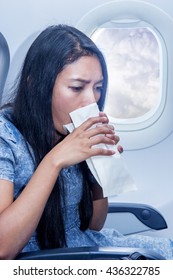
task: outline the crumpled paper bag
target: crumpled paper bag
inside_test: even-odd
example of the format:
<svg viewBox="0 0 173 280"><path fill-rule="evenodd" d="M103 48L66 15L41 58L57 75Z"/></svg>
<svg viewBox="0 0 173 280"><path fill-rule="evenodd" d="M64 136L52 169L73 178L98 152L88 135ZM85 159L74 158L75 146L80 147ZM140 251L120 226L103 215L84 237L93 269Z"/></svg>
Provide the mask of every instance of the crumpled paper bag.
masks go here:
<svg viewBox="0 0 173 280"><path fill-rule="evenodd" d="M124 161L117 149L117 145L100 144L95 146L103 147L107 149L115 150L117 152L113 155L109 156L94 156L86 160L88 166L91 172L103 190L104 197L115 196L124 192L133 191L137 189L135 184L125 165ZM99 109L96 103L91 103L93 104L77 109L70 113L70 118L71 116L72 123L63 126L68 132L72 132L74 128L76 128L89 118L94 117L99 115Z"/></svg>

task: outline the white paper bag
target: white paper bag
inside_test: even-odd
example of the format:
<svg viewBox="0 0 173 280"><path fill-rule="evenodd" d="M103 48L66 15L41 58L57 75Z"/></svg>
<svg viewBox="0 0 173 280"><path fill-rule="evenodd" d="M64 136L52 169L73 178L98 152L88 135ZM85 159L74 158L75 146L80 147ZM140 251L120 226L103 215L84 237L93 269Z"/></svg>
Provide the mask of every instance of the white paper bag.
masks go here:
<svg viewBox="0 0 173 280"><path fill-rule="evenodd" d="M93 175L99 184L103 189L104 197L108 197L117 195L121 193L136 190L136 187L132 178L127 170L123 159L117 149L117 145L112 145L100 144L96 146L102 147L108 149L114 150L117 152L111 156L95 156L90 158L86 160L88 166ZM64 128L71 132L89 118L92 117L99 116L99 109L96 103L92 103L92 104L78 109L70 113L70 116L72 120L72 123L65 125L64 124Z"/></svg>

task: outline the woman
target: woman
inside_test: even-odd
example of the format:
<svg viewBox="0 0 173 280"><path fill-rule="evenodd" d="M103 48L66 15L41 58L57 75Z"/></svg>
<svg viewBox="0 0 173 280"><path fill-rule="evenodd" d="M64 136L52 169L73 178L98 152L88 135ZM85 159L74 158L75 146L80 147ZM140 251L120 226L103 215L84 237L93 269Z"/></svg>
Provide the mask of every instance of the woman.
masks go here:
<svg viewBox="0 0 173 280"><path fill-rule="evenodd" d="M103 55L91 40L78 30L73 27L62 25L49 27L40 34L30 47L25 59L18 84L15 90L15 99L1 110L0 125L0 233L0 259L13 259L18 253L49 248L89 246L125 246L146 246L140 237L136 243L136 238L127 239L115 231L100 232L106 218L108 204L107 199L103 197L102 189L93 178L84 161L92 156L100 155L111 156L115 151L93 147L100 143L115 145L120 140L115 134L113 127L109 125L107 116L101 111L99 116L86 120L83 124L68 135L63 126L71 121L68 114L75 109L97 102L100 112L103 108L107 85L107 72ZM165 240L164 245L170 249L170 240ZM151 238L151 246L155 246ZM123 151L120 145L119 152Z"/></svg>

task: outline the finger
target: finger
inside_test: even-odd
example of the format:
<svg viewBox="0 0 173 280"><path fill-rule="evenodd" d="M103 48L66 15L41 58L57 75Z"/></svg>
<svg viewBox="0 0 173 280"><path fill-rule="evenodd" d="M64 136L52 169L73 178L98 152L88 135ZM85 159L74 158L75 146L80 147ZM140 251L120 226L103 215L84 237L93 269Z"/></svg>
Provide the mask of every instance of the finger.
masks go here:
<svg viewBox="0 0 173 280"><path fill-rule="evenodd" d="M105 136L106 135L99 135L95 136L91 138L90 139L88 142L89 146L91 147L95 145L102 144L114 145L116 144L114 140Z"/></svg>
<svg viewBox="0 0 173 280"><path fill-rule="evenodd" d="M107 123L109 122L109 120L107 116L104 112L99 112L99 116L104 117L106 117L108 119L104 122Z"/></svg>
<svg viewBox="0 0 173 280"><path fill-rule="evenodd" d="M112 129L113 130L115 130L114 126L110 124L105 123L101 123L100 125L100 123L95 126L97 127L101 126L104 127L108 127Z"/></svg>
<svg viewBox="0 0 173 280"><path fill-rule="evenodd" d="M96 117L92 117L87 120L82 124L78 127L80 128L78 129L87 130L93 126L93 125L98 124L106 123L108 122L108 118L105 116L98 116Z"/></svg>
<svg viewBox="0 0 173 280"><path fill-rule="evenodd" d="M115 141L116 145L120 140L119 136L115 135L115 133L113 134L106 134L106 137L113 139Z"/></svg>
<svg viewBox="0 0 173 280"><path fill-rule="evenodd" d="M102 134L107 135L105 134L110 135L115 135L114 128L113 126L109 125L99 125L95 127L88 130L86 131L88 132L85 132L86 137L90 138L97 135Z"/></svg>
<svg viewBox="0 0 173 280"><path fill-rule="evenodd" d="M99 114L101 116L106 116L106 114L102 111L100 111Z"/></svg>
<svg viewBox="0 0 173 280"><path fill-rule="evenodd" d="M103 156L110 156L115 154L115 151L113 150L100 148L96 147L93 147L91 148L92 152L92 156L102 155Z"/></svg>

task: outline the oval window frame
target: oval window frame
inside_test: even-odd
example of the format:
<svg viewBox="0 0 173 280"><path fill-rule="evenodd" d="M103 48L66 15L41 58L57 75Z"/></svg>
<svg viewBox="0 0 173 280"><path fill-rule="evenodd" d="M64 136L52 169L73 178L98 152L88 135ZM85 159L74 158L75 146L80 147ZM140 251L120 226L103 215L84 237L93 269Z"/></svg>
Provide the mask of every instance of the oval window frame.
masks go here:
<svg viewBox="0 0 173 280"><path fill-rule="evenodd" d="M162 96L160 104L155 112L151 115L142 119L136 118L129 122L127 119L119 121L113 118L109 121L116 124L116 130L121 139L121 142L125 150L133 150L145 148L156 144L169 136L173 129L173 124L171 120L172 114L171 102L173 105L173 94L171 94L171 89L173 89L173 81L171 81L171 71L173 74L173 67L171 64L171 60L173 60L173 55L171 52L172 43L169 30L173 29L173 19L165 12L156 6L145 2L130 0L126 1L121 1L109 2L101 5L90 11L80 19L76 26L78 28L89 36L100 26L101 26L107 22L114 20L119 21L125 20L139 21L144 22L151 26L157 33L158 36L162 39L164 43L162 47L163 52L162 67L164 75L163 78L164 82L162 86ZM127 132L128 134L128 141L127 138ZM168 26L170 27L168 31Z"/></svg>

